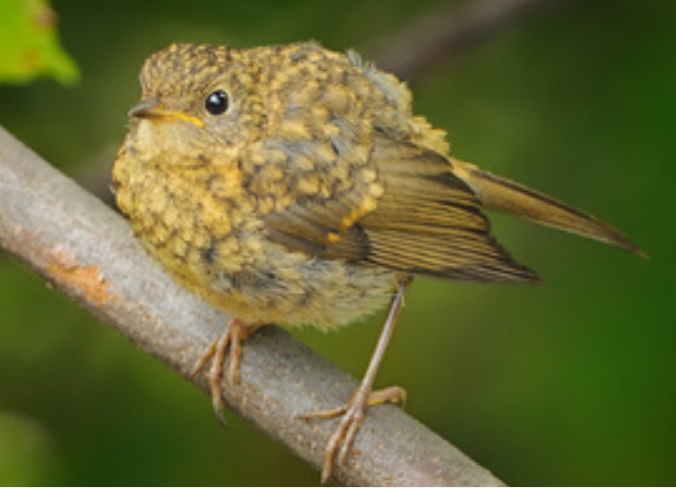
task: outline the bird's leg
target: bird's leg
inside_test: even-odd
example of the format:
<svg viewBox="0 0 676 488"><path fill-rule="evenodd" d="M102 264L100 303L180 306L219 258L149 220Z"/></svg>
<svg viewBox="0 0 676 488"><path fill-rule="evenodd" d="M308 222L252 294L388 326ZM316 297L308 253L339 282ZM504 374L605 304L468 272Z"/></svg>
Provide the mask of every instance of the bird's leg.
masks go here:
<svg viewBox="0 0 676 488"><path fill-rule="evenodd" d="M405 400L405 392L402 388L394 386L374 392L372 388L376 375L388 345L402 305L405 293L412 281L410 277L400 283L399 287L390 304L387 316L373 354L364 377L346 405L323 411L310 413L299 416L304 419L315 418L324 419L342 415L339 426L330 438L326 447L321 479L324 484L332 477L334 466L343 463L364 420L366 409L370 406L387 402L401 402Z"/></svg>
<svg viewBox="0 0 676 488"><path fill-rule="evenodd" d="M239 384L239 374L242 352L242 341L263 326L259 324L253 326L245 324L240 319L234 318L229 321L223 334L211 343L193 369L191 376L195 376L206 369L206 365L211 361L209 372L209 384L214 411L219 421L224 422L223 411L225 406L222 394L221 386L224 375L223 368L229 347L231 355L228 372L228 379L231 384Z"/></svg>

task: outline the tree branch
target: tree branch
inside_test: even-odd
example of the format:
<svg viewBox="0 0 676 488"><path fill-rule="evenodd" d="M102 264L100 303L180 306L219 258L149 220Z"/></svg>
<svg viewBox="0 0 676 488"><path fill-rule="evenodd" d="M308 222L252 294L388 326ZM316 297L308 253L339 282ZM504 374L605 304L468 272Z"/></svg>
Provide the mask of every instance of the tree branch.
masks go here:
<svg viewBox="0 0 676 488"><path fill-rule="evenodd" d="M0 127L0 246L18 257L69 297L88 309L137 345L206 391L205 378L190 379L190 371L208 343L222 331L228 318L174 283L143 251L120 216L41 159ZM241 386L225 386L226 402L233 410L252 422L316 467L321 465L325 444L336 423L332 421L305 422L294 418L297 413L321 410L344 403L357 385L353 379L316 355L281 329L269 326L248 340L241 368ZM340 482L359 485L500 485L499 480L410 416L394 406L380 406L370 410L355 444L351 461L335 473Z"/></svg>
<svg viewBox="0 0 676 488"><path fill-rule="evenodd" d="M516 21L538 9L550 5L560 0L471 0L457 7L456 2L451 2L417 19L400 32L366 49L368 59L373 59L379 68L394 73L401 78L407 80L417 76L445 60L478 45L507 28L516 24Z"/></svg>

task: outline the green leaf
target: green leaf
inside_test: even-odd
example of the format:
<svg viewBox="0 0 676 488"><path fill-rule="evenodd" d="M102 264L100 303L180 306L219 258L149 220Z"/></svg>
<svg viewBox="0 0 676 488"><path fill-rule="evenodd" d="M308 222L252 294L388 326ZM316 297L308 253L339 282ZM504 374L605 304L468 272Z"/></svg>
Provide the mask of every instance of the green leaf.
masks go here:
<svg viewBox="0 0 676 488"><path fill-rule="evenodd" d="M56 15L45 0L0 0L0 83L25 83L40 75L49 76L65 84L73 84L78 80L79 74L75 63L60 46L56 30Z"/></svg>

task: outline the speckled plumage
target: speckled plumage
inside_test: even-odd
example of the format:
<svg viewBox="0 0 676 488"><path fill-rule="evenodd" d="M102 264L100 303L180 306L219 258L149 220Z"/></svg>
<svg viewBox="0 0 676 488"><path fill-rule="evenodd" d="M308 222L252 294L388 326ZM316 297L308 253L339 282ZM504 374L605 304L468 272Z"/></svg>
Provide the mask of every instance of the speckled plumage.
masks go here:
<svg viewBox="0 0 676 488"><path fill-rule="evenodd" d="M424 118L412 116L410 91L394 77L362 63L355 54L343 55L310 43L240 50L213 46L176 44L150 57L141 73L142 97L175 114L189 114L193 121L177 116L167 124L150 117L134 120L114 167L114 183L119 207L130 219L135 232L149 250L182 284L216 306L250 323L312 324L321 328L346 323L385 305L401 277L412 266L383 266L385 257L375 263L348 248L351 229L377 208L386 189L376 152L410 151L410 165L428 149L444 154L448 149L443 131L432 128ZM203 98L218 87L228 91L230 104L227 114L217 118L205 112ZM479 239L506 269L504 279L526 279L529 274L509 260L490 239ZM473 207L479 206L469 189L436 188L449 194L440 196ZM464 216L480 231L488 230L483 218L473 211ZM297 224L303 227L291 236L284 232ZM309 226L296 220L321 219ZM462 266L457 266L457 276L462 277Z"/></svg>

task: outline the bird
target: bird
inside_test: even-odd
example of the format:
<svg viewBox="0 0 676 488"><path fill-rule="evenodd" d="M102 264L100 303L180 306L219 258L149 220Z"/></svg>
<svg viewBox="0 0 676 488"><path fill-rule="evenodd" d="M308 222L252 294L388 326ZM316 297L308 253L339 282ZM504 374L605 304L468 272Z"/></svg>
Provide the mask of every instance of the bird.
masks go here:
<svg viewBox="0 0 676 488"><path fill-rule="evenodd" d="M346 404L320 412L299 413L302 420L341 417L337 428L326 444L321 480L325 483L346 460L370 405L403 400L405 391L397 386L375 391L373 384L410 284L416 276L475 282L538 283L539 275L514 259L494 237L484 210L502 212L601 241L640 255L643 251L614 227L589 214L524 185L493 174L453 156L445 133L412 110L412 93L403 81L365 61L355 51L337 52L311 41L239 49L220 45L175 43L151 55L141 68L141 99L129 112L129 131L115 158L112 180L117 204L148 253L182 286L233 317L195 366L194 374L207 373L215 414L223 418L222 380L237 384L244 339L259 328L273 323L291 327L309 325L329 332L388 306L387 316L364 378Z"/></svg>

